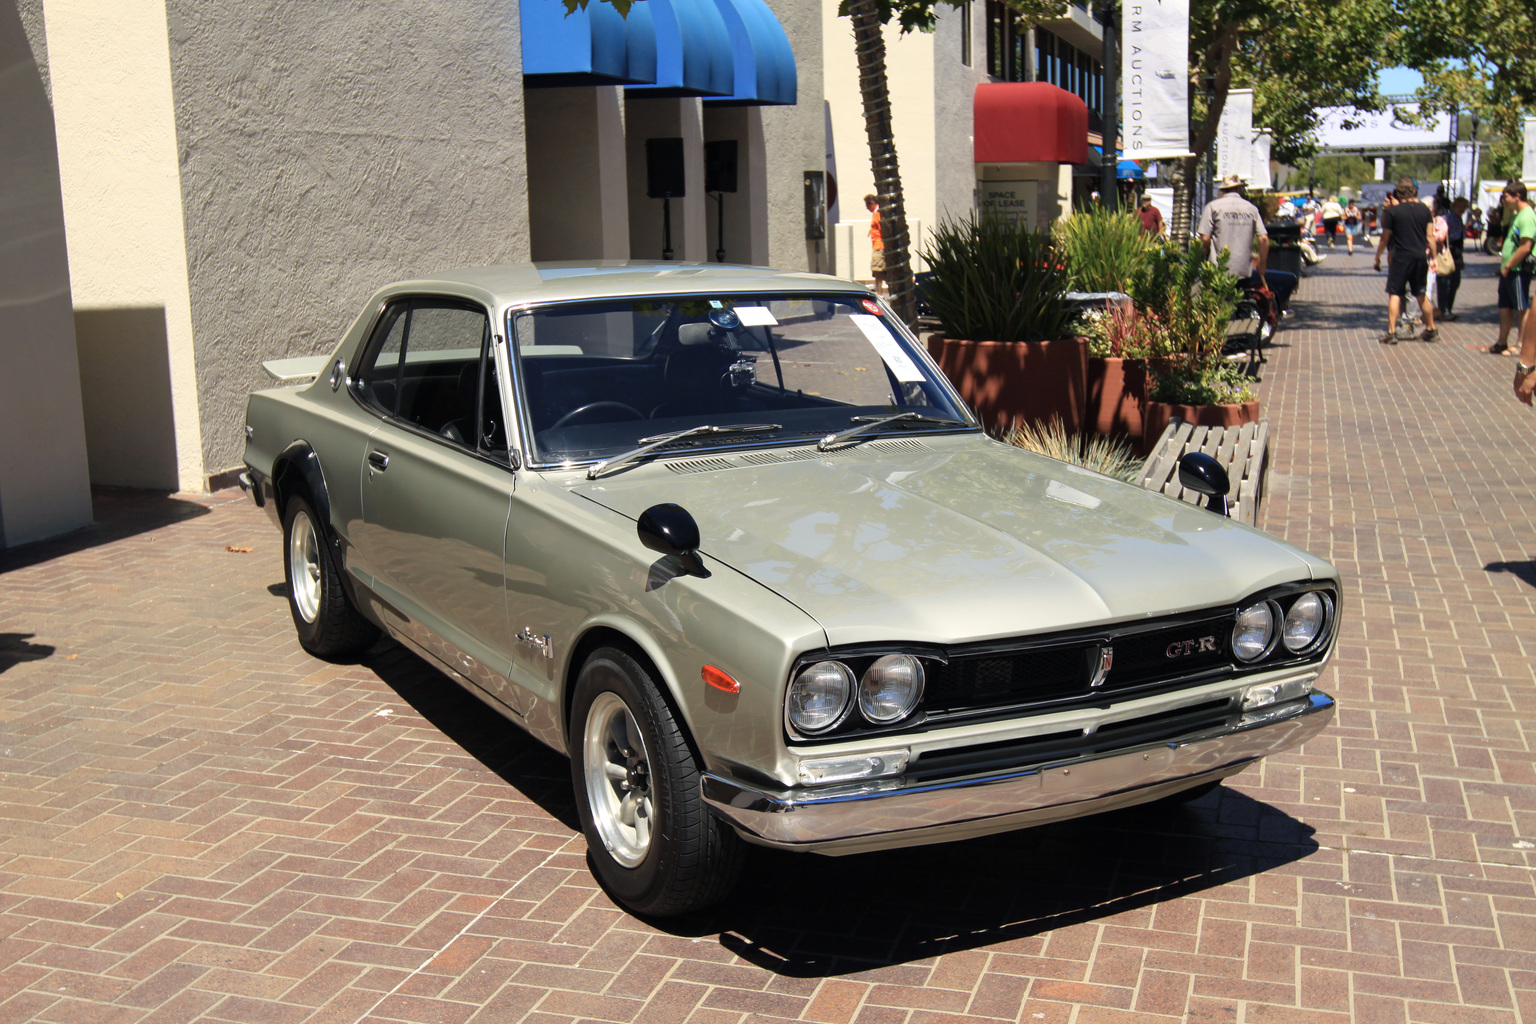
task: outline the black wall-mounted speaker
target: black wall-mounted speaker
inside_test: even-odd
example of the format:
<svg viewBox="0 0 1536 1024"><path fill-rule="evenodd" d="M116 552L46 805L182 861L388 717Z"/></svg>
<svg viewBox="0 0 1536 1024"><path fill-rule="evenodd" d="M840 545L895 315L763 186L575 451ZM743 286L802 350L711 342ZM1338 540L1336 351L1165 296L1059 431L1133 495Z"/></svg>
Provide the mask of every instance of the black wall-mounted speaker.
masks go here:
<svg viewBox="0 0 1536 1024"><path fill-rule="evenodd" d="M650 198L685 197L683 138L652 138L646 140L647 194Z"/></svg>
<svg viewBox="0 0 1536 1024"><path fill-rule="evenodd" d="M735 139L705 142L705 191L736 193L738 189L738 144Z"/></svg>

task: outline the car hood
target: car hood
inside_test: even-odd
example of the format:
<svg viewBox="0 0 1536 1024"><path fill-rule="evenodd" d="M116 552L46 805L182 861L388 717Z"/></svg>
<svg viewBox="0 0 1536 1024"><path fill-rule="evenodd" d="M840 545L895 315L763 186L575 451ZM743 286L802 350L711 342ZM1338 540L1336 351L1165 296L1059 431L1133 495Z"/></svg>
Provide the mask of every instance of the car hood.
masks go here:
<svg viewBox="0 0 1536 1024"><path fill-rule="evenodd" d="M757 581L803 609L823 626L832 645L899 638L937 642L1000 637L1136 619L1235 602L1262 588L1327 572L1329 567L1281 541L1202 509L1008 446L974 438L936 438L927 440L873 441L828 454L802 449L659 461L608 477L574 484L575 492L633 520L654 503L673 502L685 507L699 523L702 553Z"/></svg>

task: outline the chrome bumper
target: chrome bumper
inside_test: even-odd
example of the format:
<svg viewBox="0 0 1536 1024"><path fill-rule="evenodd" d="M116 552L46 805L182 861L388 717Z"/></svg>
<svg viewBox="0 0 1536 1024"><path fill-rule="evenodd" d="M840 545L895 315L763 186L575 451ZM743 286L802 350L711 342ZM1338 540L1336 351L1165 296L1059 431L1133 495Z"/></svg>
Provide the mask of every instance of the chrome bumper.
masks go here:
<svg viewBox="0 0 1536 1024"><path fill-rule="evenodd" d="M704 775L701 788L706 802L749 840L764 845L842 854L954 840L1074 818L1151 801L1237 772L1262 757L1299 746L1319 733L1334 716L1335 701L1316 691L1309 698L1247 714L1234 727L1162 743L992 773L921 782L897 778L823 789L771 790L752 788L713 774Z"/></svg>

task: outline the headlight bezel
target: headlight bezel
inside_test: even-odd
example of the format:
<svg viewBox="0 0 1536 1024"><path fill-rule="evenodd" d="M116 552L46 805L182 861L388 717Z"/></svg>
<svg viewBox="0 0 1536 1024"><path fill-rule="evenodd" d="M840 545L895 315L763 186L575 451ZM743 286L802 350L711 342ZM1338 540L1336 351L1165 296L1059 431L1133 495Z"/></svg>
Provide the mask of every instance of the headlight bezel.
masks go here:
<svg viewBox="0 0 1536 1024"><path fill-rule="evenodd" d="M910 730L926 721L924 705L929 677L934 668L948 660L944 651L923 646L894 643L861 645L805 652L792 663L783 694L783 724L787 738L792 742L824 743L833 741L867 737ZM852 687L846 711L834 726L812 733L799 729L790 716L790 700L795 680L809 668L821 662L833 662L843 665L852 675ZM924 681L906 714L885 723L867 718L860 706L860 694L865 676L871 667L883 657L902 656L914 658L922 672Z"/></svg>
<svg viewBox="0 0 1536 1024"><path fill-rule="evenodd" d="M1232 606L1232 630L1227 639L1226 647L1235 669L1244 673L1260 671L1326 658L1335 642L1341 597L1339 584L1331 579L1284 584L1253 593ZM1263 655L1246 661L1237 655L1234 645L1238 617L1244 610L1261 603L1271 605L1272 635ZM1322 621L1315 636L1303 646L1293 649L1284 641L1284 627L1288 616L1297 603L1309 595L1316 595L1323 604Z"/></svg>

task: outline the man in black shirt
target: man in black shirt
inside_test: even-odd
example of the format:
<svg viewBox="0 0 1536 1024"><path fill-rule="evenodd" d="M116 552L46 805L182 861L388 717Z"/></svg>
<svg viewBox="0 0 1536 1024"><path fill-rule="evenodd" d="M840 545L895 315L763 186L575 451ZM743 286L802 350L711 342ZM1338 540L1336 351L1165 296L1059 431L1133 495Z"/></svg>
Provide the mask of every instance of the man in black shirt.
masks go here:
<svg viewBox="0 0 1536 1024"><path fill-rule="evenodd" d="M1416 183L1410 178L1402 178L1394 191L1398 202L1384 212L1381 221L1381 236L1374 263L1375 269L1380 270L1382 254L1390 249L1387 287L1389 324L1387 332L1379 340L1385 344L1397 344L1397 327L1403 301L1410 290L1419 304L1425 326L1421 340L1436 341L1439 333L1434 323L1434 310L1426 295L1428 263L1439 246L1430 228L1433 217L1428 206L1418 200Z"/></svg>

